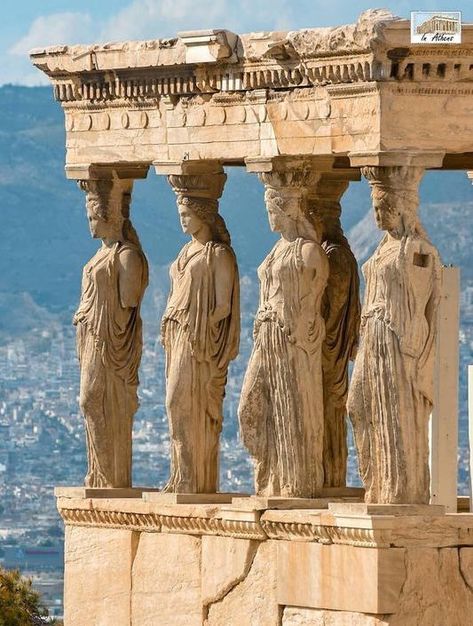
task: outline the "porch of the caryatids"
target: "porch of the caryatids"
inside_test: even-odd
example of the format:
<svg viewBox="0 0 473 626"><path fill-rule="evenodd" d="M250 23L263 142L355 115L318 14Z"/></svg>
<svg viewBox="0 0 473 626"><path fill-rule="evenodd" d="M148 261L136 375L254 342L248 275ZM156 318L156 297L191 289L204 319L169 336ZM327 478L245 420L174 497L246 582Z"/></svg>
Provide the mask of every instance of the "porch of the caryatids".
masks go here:
<svg viewBox="0 0 473 626"><path fill-rule="evenodd" d="M325 172L318 179L309 194L308 203L309 214L321 230L321 243L329 262L329 276L322 303L322 314L325 321L325 337L322 349L322 359L324 398L324 445L323 450L324 486L329 488L344 487L346 483L348 449L347 442L346 406L349 381L349 362L354 360L358 344L360 316L360 304L358 266L341 226L341 198L348 187L350 181L359 179L358 170L354 169L343 172Z"/></svg>
<svg viewBox="0 0 473 626"><path fill-rule="evenodd" d="M260 299L254 327L254 345L244 380L239 407L239 418L242 439L254 461L256 494L260 496L275 496L312 498L318 495L323 486L323 433L324 429L322 363L322 346L325 335L325 326L321 310L322 298L328 277L329 267L327 257L322 247L320 226L309 219L307 201L308 192L318 175L308 162L294 160L271 162L260 169L253 163L251 171L256 171L265 187L265 199L270 228L280 234L280 238L258 269L260 284Z"/></svg>
<svg viewBox="0 0 473 626"><path fill-rule="evenodd" d="M433 400L434 363L441 268L438 252L429 240L417 213L419 183L424 172L423 167L399 165L364 167L361 172L369 180L377 225L386 233L373 255L363 266L366 287L361 319L361 337L348 397L348 409L353 426L361 474L366 490L365 501L376 503L429 503L429 461L428 422Z"/></svg>
<svg viewBox="0 0 473 626"><path fill-rule="evenodd" d="M174 493L211 494L218 492L219 478L219 449L223 418L223 401L229 363L238 355L240 322L238 265L235 254L231 246L231 239L224 220L218 212L218 203L227 177L219 163L202 161L193 163L188 162L167 177L176 195L178 215L182 229L189 239L170 267L170 293L161 326L161 337L166 355L166 407L171 437L171 459L170 478L162 491ZM170 171L164 167L164 173Z"/></svg>
<svg viewBox="0 0 473 626"><path fill-rule="evenodd" d="M87 178L79 179L79 185L86 193L87 218L92 237L101 240L101 246L84 267L80 300L73 322L77 330L77 352L80 364L80 406L86 425L88 469L84 486L95 488L128 488L132 486L132 433L133 417L138 407L138 373L142 350L142 327L140 315L140 306L148 281L148 265L137 234L130 220L130 207L134 168L132 172L106 167L87 170Z"/></svg>

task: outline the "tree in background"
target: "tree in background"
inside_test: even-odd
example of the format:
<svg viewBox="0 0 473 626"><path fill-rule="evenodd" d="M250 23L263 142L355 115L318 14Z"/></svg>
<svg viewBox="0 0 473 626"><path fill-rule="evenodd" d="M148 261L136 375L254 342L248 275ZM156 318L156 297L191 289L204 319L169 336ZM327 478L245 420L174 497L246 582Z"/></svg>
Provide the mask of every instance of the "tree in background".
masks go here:
<svg viewBox="0 0 473 626"><path fill-rule="evenodd" d="M17 570L5 570L0 568L0 626L36 626L51 625L60 626L60 622L48 619L48 611L42 604L38 593L32 589L32 580L21 576Z"/></svg>

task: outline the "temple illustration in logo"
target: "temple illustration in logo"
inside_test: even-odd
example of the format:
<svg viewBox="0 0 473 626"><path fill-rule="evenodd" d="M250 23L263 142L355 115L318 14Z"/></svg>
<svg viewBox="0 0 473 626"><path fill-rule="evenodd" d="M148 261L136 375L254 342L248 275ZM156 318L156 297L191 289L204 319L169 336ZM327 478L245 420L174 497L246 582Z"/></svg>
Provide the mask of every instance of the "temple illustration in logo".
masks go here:
<svg viewBox="0 0 473 626"><path fill-rule="evenodd" d="M461 24L459 19L455 17L438 15L434 15L423 22L416 27L416 34L433 34L439 32L451 34L459 33L461 29Z"/></svg>
<svg viewBox="0 0 473 626"><path fill-rule="evenodd" d="M444 43L461 43L462 33L462 27L461 12L438 12L416 11L411 13L411 43L419 43L426 44L431 43L435 44Z"/></svg>

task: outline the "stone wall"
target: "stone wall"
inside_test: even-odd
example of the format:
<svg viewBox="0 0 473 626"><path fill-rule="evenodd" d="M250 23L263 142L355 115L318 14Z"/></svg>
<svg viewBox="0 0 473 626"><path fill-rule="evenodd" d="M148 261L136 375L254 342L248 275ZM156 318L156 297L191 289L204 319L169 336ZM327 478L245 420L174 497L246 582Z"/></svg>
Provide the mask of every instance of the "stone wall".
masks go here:
<svg viewBox="0 0 473 626"><path fill-rule="evenodd" d="M442 515L441 507L391 507L371 509L365 505L338 505L318 510L245 510L233 505L166 505L134 499L59 498L58 505L66 524L65 626L230 626L466 626L473 612L473 516L469 514Z"/></svg>

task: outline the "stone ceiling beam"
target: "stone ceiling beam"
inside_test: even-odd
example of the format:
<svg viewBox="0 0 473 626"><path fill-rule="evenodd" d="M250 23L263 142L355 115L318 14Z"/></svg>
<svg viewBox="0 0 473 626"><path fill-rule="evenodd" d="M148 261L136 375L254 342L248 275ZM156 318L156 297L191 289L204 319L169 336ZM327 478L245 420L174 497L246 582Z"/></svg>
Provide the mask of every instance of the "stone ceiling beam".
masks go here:
<svg viewBox="0 0 473 626"><path fill-rule="evenodd" d="M66 166L66 178L76 180L88 180L111 179L116 178L121 180L128 179L146 179L149 168L148 164L109 163L111 164L81 164Z"/></svg>
<svg viewBox="0 0 473 626"><path fill-rule="evenodd" d="M303 166L320 172L331 171L334 164L334 156L313 157L307 156L276 156L274 157L263 157L249 158L245 159L246 170L250 173L254 173L275 172L287 170Z"/></svg>
<svg viewBox="0 0 473 626"><path fill-rule="evenodd" d="M187 175L210 174L217 174L223 172L223 167L221 162L217 160L205 160L200 160L165 161L152 163L158 175Z"/></svg>
<svg viewBox="0 0 473 626"><path fill-rule="evenodd" d="M419 166L427 169L432 168L441 168L445 156L445 152L434 152L392 151L372 151L374 152L349 153L350 164L355 167L376 166Z"/></svg>

